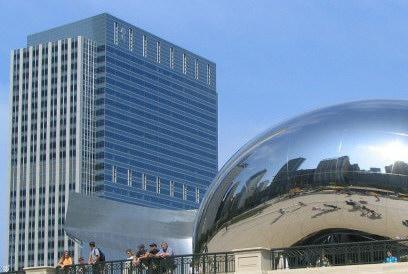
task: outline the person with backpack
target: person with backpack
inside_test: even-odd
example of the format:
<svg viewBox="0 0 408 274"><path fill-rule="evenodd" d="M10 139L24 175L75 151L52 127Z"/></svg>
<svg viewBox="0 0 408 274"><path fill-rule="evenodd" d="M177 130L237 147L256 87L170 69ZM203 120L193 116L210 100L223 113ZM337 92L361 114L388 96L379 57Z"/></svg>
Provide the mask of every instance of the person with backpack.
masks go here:
<svg viewBox="0 0 408 274"><path fill-rule="evenodd" d="M95 241L94 243L93 241L89 243L90 251L88 262L90 264L95 264L99 262L104 262L105 260L105 256L102 251L98 248L96 246Z"/></svg>
<svg viewBox="0 0 408 274"><path fill-rule="evenodd" d="M96 246L95 241L94 243L93 241L89 243L90 251L88 262L89 264L93 265L93 273L98 274L96 273L100 273L103 269L103 262L105 262L105 256L103 252L98 248Z"/></svg>

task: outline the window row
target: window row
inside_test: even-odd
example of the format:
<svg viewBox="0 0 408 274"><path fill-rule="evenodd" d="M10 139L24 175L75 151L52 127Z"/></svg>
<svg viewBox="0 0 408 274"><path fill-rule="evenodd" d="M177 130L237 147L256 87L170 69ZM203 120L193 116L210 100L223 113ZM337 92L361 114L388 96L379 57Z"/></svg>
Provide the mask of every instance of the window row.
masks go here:
<svg viewBox="0 0 408 274"><path fill-rule="evenodd" d="M168 191L170 197L175 197L176 188L175 186L175 182L171 180L169 181L169 185L164 186L161 178L157 176L154 182L150 181L147 174L142 173L141 180L141 189L147 192L148 188L148 184L155 184L155 190L157 194L162 194L162 188L165 187ZM127 186L133 186L134 180L133 172L130 168L127 171ZM183 184L181 189L182 193L182 199L186 201L190 190L185 184ZM118 174L116 166L112 166L112 183L118 183ZM195 202L200 204L200 189L197 187L195 187Z"/></svg>
<svg viewBox="0 0 408 274"><path fill-rule="evenodd" d="M119 36L121 35L124 40L124 31L123 27L120 27L118 22L114 22L114 44L119 46ZM186 53L183 53L182 58L182 70L183 74L187 74L189 67L190 62L189 57ZM132 28L128 28L128 47L129 51L134 51L134 31ZM149 43L147 35L142 35L142 53L143 57L148 57L148 47ZM162 49L160 41L156 41L156 48L155 59L157 63L162 63ZM174 70L175 67L175 51L174 47L169 47L169 67ZM193 65L194 73L194 77L197 81L200 77L199 73L200 69L199 60L196 58L194 61L194 67ZM211 66L207 63L206 72L206 76L207 84L211 86L212 77L212 73Z"/></svg>

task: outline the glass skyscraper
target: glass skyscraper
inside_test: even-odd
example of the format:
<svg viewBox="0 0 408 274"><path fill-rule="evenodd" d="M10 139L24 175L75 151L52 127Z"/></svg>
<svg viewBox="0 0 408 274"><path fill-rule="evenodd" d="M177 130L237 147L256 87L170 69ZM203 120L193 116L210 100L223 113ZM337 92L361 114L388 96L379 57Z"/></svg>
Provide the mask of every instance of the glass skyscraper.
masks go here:
<svg viewBox="0 0 408 274"><path fill-rule="evenodd" d="M197 208L210 182L217 172L217 112L216 67L214 63L108 14L102 14L87 19L28 36L27 47L12 51L10 69L11 139L10 174L9 263L12 269L31 266L54 265L64 249L72 251L76 260L79 254L79 246L65 235L63 225L70 192L80 192L86 195L95 195L119 201L152 207L175 209L188 209Z"/></svg>

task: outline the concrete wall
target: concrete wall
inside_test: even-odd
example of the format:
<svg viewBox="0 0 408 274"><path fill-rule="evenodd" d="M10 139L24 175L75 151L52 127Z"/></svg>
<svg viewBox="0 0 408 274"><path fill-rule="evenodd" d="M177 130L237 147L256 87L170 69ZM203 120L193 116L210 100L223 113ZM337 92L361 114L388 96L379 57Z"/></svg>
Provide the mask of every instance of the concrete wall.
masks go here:
<svg viewBox="0 0 408 274"><path fill-rule="evenodd" d="M340 266L332 267L322 267L302 269L286 270L270 270L265 273L272 274L288 274L295 273L293 274L300 273L317 273L315 274L322 273L320 274L326 273L335 274L339 273L356 274L367 274L398 273L408 273L408 263L404 262L405 263L376 264L362 265Z"/></svg>
<svg viewBox="0 0 408 274"><path fill-rule="evenodd" d="M356 274L371 274L394 273L408 273L408 262L399 263L379 264L355 265L344 266L324 267L305 268L299 269L271 270L270 251L265 248L259 248L255 249L250 249L234 250L235 254L235 274L271 274L312 273L321 274L326 273L335 274L339 273Z"/></svg>

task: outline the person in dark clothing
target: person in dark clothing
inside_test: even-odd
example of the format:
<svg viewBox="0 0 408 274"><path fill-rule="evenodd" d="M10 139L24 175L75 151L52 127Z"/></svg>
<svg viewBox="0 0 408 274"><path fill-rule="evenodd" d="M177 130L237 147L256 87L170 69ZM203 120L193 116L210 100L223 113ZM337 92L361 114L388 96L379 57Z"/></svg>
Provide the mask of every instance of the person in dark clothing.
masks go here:
<svg viewBox="0 0 408 274"><path fill-rule="evenodd" d="M149 246L149 250L147 254L146 260L146 264L147 264L150 271L156 272L157 270L157 273L160 266L160 256L158 255L159 251L159 250L156 243L151 243Z"/></svg>
<svg viewBox="0 0 408 274"><path fill-rule="evenodd" d="M149 252L148 252L151 258L152 257L156 257L157 253L159 253L159 250L156 243L151 243L149 246Z"/></svg>
<svg viewBox="0 0 408 274"><path fill-rule="evenodd" d="M144 244L140 244L138 247L138 250L135 255L132 262L133 266L137 267L142 266L142 264L143 260L147 258L147 250L146 252Z"/></svg>

